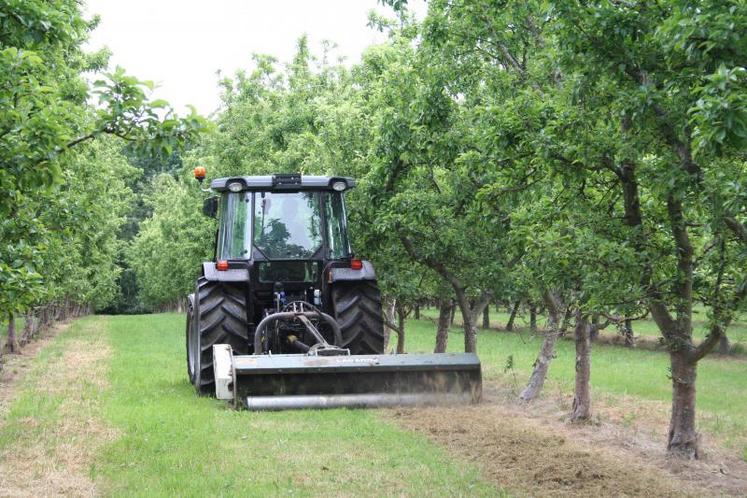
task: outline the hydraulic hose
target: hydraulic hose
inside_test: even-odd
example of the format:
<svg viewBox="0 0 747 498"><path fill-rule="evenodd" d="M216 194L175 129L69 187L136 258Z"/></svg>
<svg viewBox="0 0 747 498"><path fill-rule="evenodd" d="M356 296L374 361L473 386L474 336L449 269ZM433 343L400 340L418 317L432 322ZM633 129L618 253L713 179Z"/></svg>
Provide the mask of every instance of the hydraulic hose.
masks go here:
<svg viewBox="0 0 747 498"><path fill-rule="evenodd" d="M300 316L307 318L321 318L332 328L335 340L335 346L340 346L342 343L342 336L340 327L336 320L329 315L325 313L317 311L306 311L302 312L279 312L266 316L256 327L254 335L254 355L262 354L262 336L265 330L270 324L280 320L296 320ZM310 326L304 323L307 328Z"/></svg>

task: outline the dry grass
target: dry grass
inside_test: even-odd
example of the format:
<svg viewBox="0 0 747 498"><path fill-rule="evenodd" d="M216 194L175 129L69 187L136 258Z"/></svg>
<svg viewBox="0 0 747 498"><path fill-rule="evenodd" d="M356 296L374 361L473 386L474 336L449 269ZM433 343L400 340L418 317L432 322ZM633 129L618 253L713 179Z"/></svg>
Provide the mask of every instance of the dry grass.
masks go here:
<svg viewBox="0 0 747 498"><path fill-rule="evenodd" d="M509 390L491 386L483 404L475 407L393 410L388 413L404 427L417 431L444 446L453 454L469 460L482 469L484 475L512 492L522 496L653 496L721 496L728 495L741 496L747 493L747 465L730 452L724 451L710 441L703 441L707 451L703 460L692 462L668 458L661 444L667 421L659 404L633 399L626 399L622 411L620 400L599 400L594 420L586 424L570 424L567 420L570 404L570 397L546 391L545 397L529 405L517 401ZM627 417L633 412L636 418Z"/></svg>
<svg viewBox="0 0 747 498"><path fill-rule="evenodd" d="M0 429L7 428L19 436L0 453L0 496L96 496L96 490L90 475L90 469L94 462L94 456L103 445L117 437L116 431L102 423L98 413L99 408L97 394L107 388L106 370L110 349L101 330L100 319L75 324L81 329L74 339L64 341L59 354L45 362L38 360L32 364L42 371L31 380L31 389L24 390L27 396L37 396L37 400L18 400L23 403L48 405L48 410L30 411L31 415L9 413L9 419L0 425Z"/></svg>
<svg viewBox="0 0 747 498"><path fill-rule="evenodd" d="M19 386L28 372L32 369L34 357L43 349L60 333L67 329L71 325L67 322L58 324L43 332L41 336L23 347L21 353L15 354L3 354L3 367L0 373L0 420L4 417L13 399L15 399Z"/></svg>

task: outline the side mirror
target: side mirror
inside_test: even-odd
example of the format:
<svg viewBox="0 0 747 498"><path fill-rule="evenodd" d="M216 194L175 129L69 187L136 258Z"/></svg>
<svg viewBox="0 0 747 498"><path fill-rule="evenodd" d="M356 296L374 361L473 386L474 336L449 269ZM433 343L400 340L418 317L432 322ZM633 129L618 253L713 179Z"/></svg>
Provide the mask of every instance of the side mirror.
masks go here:
<svg viewBox="0 0 747 498"><path fill-rule="evenodd" d="M212 218L216 218L218 210L218 197L214 196L208 198L204 200L203 207L203 213L204 215Z"/></svg>

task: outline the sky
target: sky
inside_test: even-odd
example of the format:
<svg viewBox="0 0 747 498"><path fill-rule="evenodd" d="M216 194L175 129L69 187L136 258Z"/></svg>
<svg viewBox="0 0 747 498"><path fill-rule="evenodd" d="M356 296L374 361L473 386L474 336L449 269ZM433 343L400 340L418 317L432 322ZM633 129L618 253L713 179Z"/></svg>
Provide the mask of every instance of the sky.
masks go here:
<svg viewBox="0 0 747 498"><path fill-rule="evenodd" d="M107 46L113 53L110 62L110 68L120 65L137 78L154 81L158 86L152 97L166 99L182 114L190 103L203 115L208 115L219 107L218 71L231 77L238 68L252 69L252 53L271 54L284 63L292 59L298 38L304 34L308 35L311 49L316 53L321 53L321 41L328 40L338 44L336 54L344 57L349 64L357 63L366 46L384 41L385 35L367 27L367 15L373 9L392 17L392 10L372 0L86 0L85 11L90 19L95 13L101 17L100 24L91 35L87 48L92 51ZM410 2L418 17L422 19L426 10L425 1Z"/></svg>

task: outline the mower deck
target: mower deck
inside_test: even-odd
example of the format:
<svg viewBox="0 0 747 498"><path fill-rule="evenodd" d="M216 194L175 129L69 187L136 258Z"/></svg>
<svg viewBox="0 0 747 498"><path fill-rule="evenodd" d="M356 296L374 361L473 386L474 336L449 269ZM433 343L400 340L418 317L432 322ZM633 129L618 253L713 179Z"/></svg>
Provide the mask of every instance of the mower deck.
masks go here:
<svg viewBox="0 0 747 498"><path fill-rule="evenodd" d="M480 361L475 354L444 353L440 354L362 355L317 356L300 354L262 355L234 355L229 345L221 344L213 346L216 386L216 394L219 399L232 400L237 408L247 408L253 410L274 410L308 408L366 407L459 404L478 403L482 393Z"/></svg>

